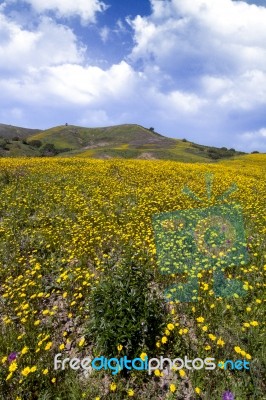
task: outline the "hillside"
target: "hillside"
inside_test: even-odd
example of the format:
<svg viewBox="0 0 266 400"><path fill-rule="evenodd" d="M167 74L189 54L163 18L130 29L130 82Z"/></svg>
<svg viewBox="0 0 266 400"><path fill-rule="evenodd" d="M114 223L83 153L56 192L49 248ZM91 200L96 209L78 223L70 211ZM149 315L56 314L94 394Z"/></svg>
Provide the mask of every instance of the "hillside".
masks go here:
<svg viewBox="0 0 266 400"><path fill-rule="evenodd" d="M233 149L219 148L200 145L190 142L185 139L178 139L168 138L156 132L152 129L148 129L136 124L125 124L115 126L96 128L88 128L69 125L58 126L43 131L14 127L6 125L1 125L0 136L0 155L5 157L28 156L52 156L100 158L120 158L155 159L170 160L188 162L211 162L224 158L230 158L244 153L238 152Z"/></svg>
<svg viewBox="0 0 266 400"><path fill-rule="evenodd" d="M18 137L22 139L26 138L39 132L41 132L42 131L38 129L34 129L18 127L10 125L2 124L0 122L0 137L3 137L7 139L11 139L15 137Z"/></svg>

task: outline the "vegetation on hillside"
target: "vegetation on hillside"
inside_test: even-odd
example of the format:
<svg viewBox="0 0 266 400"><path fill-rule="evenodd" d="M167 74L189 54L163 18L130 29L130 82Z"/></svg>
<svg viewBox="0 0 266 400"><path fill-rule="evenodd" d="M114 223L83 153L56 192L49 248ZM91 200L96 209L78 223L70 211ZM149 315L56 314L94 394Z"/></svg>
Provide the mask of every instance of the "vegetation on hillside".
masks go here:
<svg viewBox="0 0 266 400"><path fill-rule="evenodd" d="M22 128L17 128L10 131L11 127L7 126L6 135L2 124L2 139L0 139L0 156L5 157L32 156L41 156L41 157L62 155L63 157L70 156L83 157L103 159L108 158L135 159L152 159L167 160L187 162L204 162L208 161L213 162L221 159L233 157L244 154L233 149L228 149L224 147L218 148L194 144L184 139L183 140L168 138L156 132L153 127L148 129L138 125L130 124L99 128L84 128L67 124L42 131L27 130ZM1 141L8 141L8 145L1 148ZM16 136L11 136L11 132L16 132Z"/></svg>

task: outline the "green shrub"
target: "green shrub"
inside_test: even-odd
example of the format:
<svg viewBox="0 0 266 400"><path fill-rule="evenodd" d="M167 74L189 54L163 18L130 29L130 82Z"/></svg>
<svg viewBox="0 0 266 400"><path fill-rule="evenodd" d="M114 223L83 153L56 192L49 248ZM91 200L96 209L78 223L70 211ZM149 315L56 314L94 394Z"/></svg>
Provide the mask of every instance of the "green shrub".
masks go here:
<svg viewBox="0 0 266 400"><path fill-rule="evenodd" d="M41 141L37 139L34 139L28 142L29 145L34 147L39 148L42 146L42 142Z"/></svg>
<svg viewBox="0 0 266 400"><path fill-rule="evenodd" d="M132 359L140 355L143 349L152 351L155 347L156 340L160 334L165 318L165 301L153 281L153 275L146 265L138 265L134 261L130 260L114 267L103 277L98 285L92 292L92 297L88 311L90 315L90 321L87 328L87 338L94 346L95 354L114 357L118 354L117 346L122 344L123 348L121 353Z"/></svg>

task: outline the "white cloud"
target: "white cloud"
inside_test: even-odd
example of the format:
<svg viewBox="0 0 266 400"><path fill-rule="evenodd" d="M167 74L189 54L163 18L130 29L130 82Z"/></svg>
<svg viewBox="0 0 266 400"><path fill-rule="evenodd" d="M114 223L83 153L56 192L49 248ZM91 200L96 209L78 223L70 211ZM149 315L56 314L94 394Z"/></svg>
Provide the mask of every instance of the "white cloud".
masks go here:
<svg viewBox="0 0 266 400"><path fill-rule="evenodd" d="M241 135L239 135L237 142L238 146L243 149L247 149L247 147L250 151L254 151L259 150L266 153L266 128L262 128L256 131L251 131L245 132Z"/></svg>
<svg viewBox="0 0 266 400"><path fill-rule="evenodd" d="M110 29L106 26L105 26L100 30L100 34L101 40L105 43L106 43L109 37L110 33Z"/></svg>
<svg viewBox="0 0 266 400"><path fill-rule="evenodd" d="M44 0L23 0L32 6L38 13L42 13L48 11L54 11L60 17L69 17L78 16L85 23L95 22L97 13L102 12L106 10L108 6L103 2L99 0Z"/></svg>
<svg viewBox="0 0 266 400"><path fill-rule="evenodd" d="M57 24L48 18L42 18L36 30L32 31L23 28L16 23L11 21L3 15L0 14L0 71L9 71L9 73L27 69L32 67L36 68L44 66L61 64L68 62L81 62L83 58L83 54L84 48L78 46L75 34L68 27Z"/></svg>

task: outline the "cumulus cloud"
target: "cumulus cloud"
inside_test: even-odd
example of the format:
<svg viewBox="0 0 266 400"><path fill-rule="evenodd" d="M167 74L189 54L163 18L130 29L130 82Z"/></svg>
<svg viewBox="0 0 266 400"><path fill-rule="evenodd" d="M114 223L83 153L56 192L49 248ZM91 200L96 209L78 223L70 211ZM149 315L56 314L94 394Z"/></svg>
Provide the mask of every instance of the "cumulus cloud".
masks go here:
<svg viewBox="0 0 266 400"><path fill-rule="evenodd" d="M234 135L244 133L246 128L240 124L240 116L246 122L248 116L254 123L254 113L262 125L266 127L266 118L261 119L261 107L266 107L266 26L264 22L266 18L266 8L248 4L244 1L238 2L230 0L151 0L152 8L152 15L145 17L138 16L129 22L134 31L135 45L131 52L130 59L136 65L140 65L144 72L151 71L151 66L155 69L160 70L161 86L161 91L168 93L168 98L172 98L174 94L169 94L169 90L182 92L185 98L197 98L202 100L195 102L201 106L188 108L191 112L190 120L180 122L176 119L177 125L181 130L185 128L193 140L218 143L230 144ZM176 112L179 116L180 107L177 101L176 106ZM173 133L173 127L167 124Z"/></svg>
<svg viewBox="0 0 266 400"><path fill-rule="evenodd" d="M30 68L36 68L44 66L61 64L68 62L76 63L81 62L83 58L84 46L79 46L77 42L76 37L72 31L67 27L56 23L52 20L46 17L42 18L37 28L33 31L24 28L0 14L0 72L9 71L9 74Z"/></svg>
<svg viewBox="0 0 266 400"><path fill-rule="evenodd" d="M99 0L44 0L23 0L24 2L29 4L33 9L39 13L43 13L47 11L54 11L58 17L73 17L78 16L85 23L95 23L97 13L105 11L108 7L105 3Z"/></svg>

